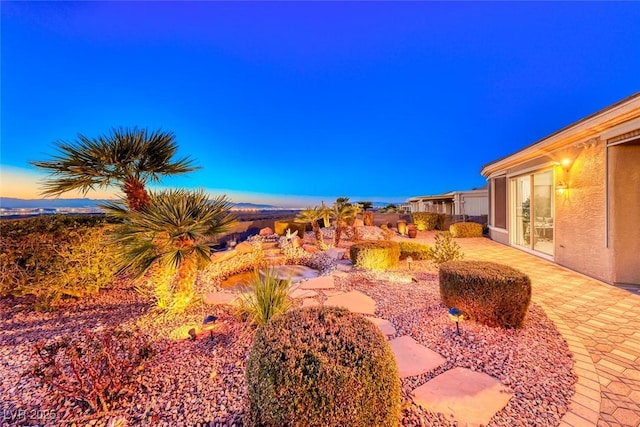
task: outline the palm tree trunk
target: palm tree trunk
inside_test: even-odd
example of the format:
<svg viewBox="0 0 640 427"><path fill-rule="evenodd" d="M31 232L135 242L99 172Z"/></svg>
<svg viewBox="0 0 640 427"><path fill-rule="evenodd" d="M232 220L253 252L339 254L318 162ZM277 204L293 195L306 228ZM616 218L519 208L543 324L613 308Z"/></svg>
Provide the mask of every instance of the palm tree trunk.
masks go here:
<svg viewBox="0 0 640 427"><path fill-rule="evenodd" d="M181 296L189 298L193 295L195 280L196 278L197 266L195 258L195 254L190 254L183 259L178 268L177 274L176 293Z"/></svg>
<svg viewBox="0 0 640 427"><path fill-rule="evenodd" d="M335 224L335 228L334 245L337 248L340 241L342 232L343 224L341 220L336 220Z"/></svg>
<svg viewBox="0 0 640 427"><path fill-rule="evenodd" d="M131 177L126 179L123 186L123 190L127 198L127 203L130 210L140 212L150 204L150 197L143 182L134 177Z"/></svg>

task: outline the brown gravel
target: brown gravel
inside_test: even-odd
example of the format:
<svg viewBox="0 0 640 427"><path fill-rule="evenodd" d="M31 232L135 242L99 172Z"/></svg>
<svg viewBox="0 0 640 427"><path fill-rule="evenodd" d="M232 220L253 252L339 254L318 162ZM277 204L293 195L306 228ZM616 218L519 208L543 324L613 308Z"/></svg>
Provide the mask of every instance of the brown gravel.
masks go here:
<svg viewBox="0 0 640 427"><path fill-rule="evenodd" d="M0 299L0 410L3 416L0 425L91 425L102 426L115 417L124 417L130 425L175 426L186 425L241 426L246 403L244 376L245 361L254 332L253 328L235 319L228 310L200 305L177 317L157 316L137 294L122 284L102 292L97 297L69 304L52 313L37 313L17 299L10 298ZM403 380L403 426L454 426L444 415L427 413L411 401L410 391L436 375L458 365L491 374L511 387L515 394L509 404L493 418L490 426L545 426L557 425L573 392L572 358L566 344L552 323L538 306L532 304L523 329L503 330L466 322L461 323L462 335L458 337L438 297L437 275L429 263L418 262L424 272L367 273L354 271L348 278L335 280L340 289L359 289L376 300L378 305L376 316L390 320L398 331L398 336L407 334L445 357L448 363L434 372ZM142 375L139 390L131 399L123 401L108 414L88 414L71 401L62 401L28 375L33 345L38 339L53 339L67 333L76 333L84 328L93 329L119 324L136 325L154 336L155 357ZM177 327L200 323L207 314L217 314L221 325L211 341L208 335L201 334L196 341L168 339ZM11 414L20 414L21 419L11 419Z"/></svg>

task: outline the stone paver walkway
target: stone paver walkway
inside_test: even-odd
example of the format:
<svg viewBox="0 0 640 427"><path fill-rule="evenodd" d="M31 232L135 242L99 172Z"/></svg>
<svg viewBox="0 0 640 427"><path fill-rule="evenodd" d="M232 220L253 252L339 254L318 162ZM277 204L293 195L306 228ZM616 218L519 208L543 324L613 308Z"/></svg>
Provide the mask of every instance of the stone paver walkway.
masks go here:
<svg viewBox="0 0 640 427"><path fill-rule="evenodd" d="M484 238L455 239L460 245L467 260L492 261L510 265L526 273L531 278L533 287L533 300L544 308L546 313L554 322L567 341L576 361L574 368L578 378L575 395L570 406L570 411L562 419L562 426L613 426L636 427L640 425L640 296L627 290L623 290L565 268L546 260ZM417 241L432 244L435 232L419 232Z"/></svg>

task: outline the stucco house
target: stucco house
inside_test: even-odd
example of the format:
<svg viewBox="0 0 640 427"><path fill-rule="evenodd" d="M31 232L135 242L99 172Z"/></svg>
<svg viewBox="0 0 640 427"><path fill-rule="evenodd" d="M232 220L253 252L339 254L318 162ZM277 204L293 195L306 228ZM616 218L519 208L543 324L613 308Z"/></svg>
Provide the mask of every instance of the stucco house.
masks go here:
<svg viewBox="0 0 640 427"><path fill-rule="evenodd" d="M564 128L514 153L482 166L481 174L488 180L489 194L489 223L490 237L499 242L527 251L584 274L610 283L629 284L640 284L640 91L598 112Z"/></svg>
<svg viewBox="0 0 640 427"><path fill-rule="evenodd" d="M407 200L407 204L411 213L418 212L431 212L440 213L457 216L480 216L487 215L488 211L488 192L487 188L483 188L464 191L454 191L438 195L412 197Z"/></svg>

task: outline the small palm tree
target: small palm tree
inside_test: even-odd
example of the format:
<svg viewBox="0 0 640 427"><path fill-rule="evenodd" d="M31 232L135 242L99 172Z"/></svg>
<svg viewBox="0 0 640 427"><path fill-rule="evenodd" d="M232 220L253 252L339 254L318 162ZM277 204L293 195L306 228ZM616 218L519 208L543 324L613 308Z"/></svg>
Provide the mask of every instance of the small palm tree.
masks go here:
<svg viewBox="0 0 640 427"><path fill-rule="evenodd" d="M355 217L357 211L352 204L340 204L336 202L333 208L333 214L335 226L334 246L337 247L340 241L343 229L343 228L347 222Z"/></svg>
<svg viewBox="0 0 640 427"><path fill-rule="evenodd" d="M150 193L150 202L144 211L129 211L122 204L112 203L103 206L108 214L123 220L123 224L116 230L114 239L119 252L117 262L121 270L134 271L139 277L154 265L159 265L177 273L175 280L175 293L188 303L192 295L197 270L210 262L210 244L204 243L205 237L226 232L236 219L230 212L231 204L224 195L210 201L203 191L191 191L179 189L154 193Z"/></svg>
<svg viewBox="0 0 640 427"><path fill-rule="evenodd" d="M324 201L321 202L320 210L325 228L330 226L330 221L333 216L333 212L332 208L325 205Z"/></svg>
<svg viewBox="0 0 640 427"><path fill-rule="evenodd" d="M335 202L335 206L336 205L340 207L347 205L351 205L349 201L349 197L338 197Z"/></svg>
<svg viewBox="0 0 640 427"><path fill-rule="evenodd" d="M369 201L361 201L356 203L359 204L364 212L367 212L368 209L372 209L373 207L373 202Z"/></svg>
<svg viewBox="0 0 640 427"><path fill-rule="evenodd" d="M324 246L323 236L318 221L323 218L323 214L320 208L316 206L312 208L308 208L302 211L298 214L297 219L301 221L306 223L310 223L315 236L318 248Z"/></svg>
<svg viewBox="0 0 640 427"><path fill-rule="evenodd" d="M107 187L111 185L118 185L126 196L129 209L139 212L149 204L150 200L146 187L147 181L159 181L161 176L181 174L195 170L188 158L174 160L177 149L173 132L155 131L150 132L145 129L129 128L112 129L109 135L90 138L79 133L77 141L68 142L57 141L58 153L49 161L33 161L33 165L49 171L52 175L45 181L43 195L58 196L71 190L79 190L85 194L90 190Z"/></svg>

